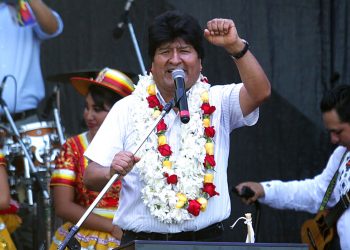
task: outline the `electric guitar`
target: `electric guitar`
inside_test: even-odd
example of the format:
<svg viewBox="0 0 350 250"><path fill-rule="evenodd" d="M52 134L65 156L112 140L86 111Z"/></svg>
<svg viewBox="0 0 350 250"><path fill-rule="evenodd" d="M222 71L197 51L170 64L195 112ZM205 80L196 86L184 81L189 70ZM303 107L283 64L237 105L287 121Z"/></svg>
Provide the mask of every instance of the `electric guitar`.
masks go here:
<svg viewBox="0 0 350 250"><path fill-rule="evenodd" d="M336 232L336 223L339 218L345 210L349 207L350 201L350 192L349 192L342 196L336 205L332 208L328 210L324 210L317 213L315 217L304 222L301 229L301 234L302 242L308 244L310 250L325 250L333 239Z"/></svg>

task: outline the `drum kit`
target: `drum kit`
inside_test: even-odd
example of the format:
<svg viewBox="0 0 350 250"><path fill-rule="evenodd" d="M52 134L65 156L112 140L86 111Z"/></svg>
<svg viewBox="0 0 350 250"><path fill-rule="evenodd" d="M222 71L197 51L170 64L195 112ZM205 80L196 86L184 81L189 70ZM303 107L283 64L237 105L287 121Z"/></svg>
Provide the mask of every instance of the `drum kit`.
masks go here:
<svg viewBox="0 0 350 250"><path fill-rule="evenodd" d="M54 117L54 121L41 121L20 125L16 125L6 107L2 106L3 109L7 119L0 123L0 149L5 157L8 167L9 182L11 197L19 202L20 206L20 216L24 219L21 215L21 211L25 210L24 217L31 217L30 225L24 225L30 233L33 238L28 241L33 245L32 249L48 249L52 240L54 230L59 226L61 222L54 214L49 185L52 172L55 166L55 160L59 153L61 145L64 143L63 129L61 125L57 102L59 104L59 90L55 89L54 92L55 101L56 105L52 105ZM52 76L47 80L58 82L69 82L69 78L74 76L89 77L95 77L98 71L83 71ZM18 248L27 249L29 246L23 246ZM20 234L17 238L23 238ZM23 242L18 242L20 246ZM22 241L22 239L17 240Z"/></svg>
<svg viewBox="0 0 350 250"><path fill-rule="evenodd" d="M36 122L20 126L18 130L21 138L17 138L7 127L3 126L0 127L1 139L0 146L7 161L8 169L9 182L11 197L17 201L20 205L20 209L19 214L24 223L22 228L19 229L19 238L22 238L21 232L26 229L31 236L30 245L33 245L33 249L39 249L38 245L42 245L41 249L48 249L48 245L51 241L55 219L49 193L49 185L51 173L55 165L54 161L60 150L59 137L57 133L57 128L54 122ZM20 239L17 245L23 244L22 249L28 248ZM34 170L30 167L34 165Z"/></svg>

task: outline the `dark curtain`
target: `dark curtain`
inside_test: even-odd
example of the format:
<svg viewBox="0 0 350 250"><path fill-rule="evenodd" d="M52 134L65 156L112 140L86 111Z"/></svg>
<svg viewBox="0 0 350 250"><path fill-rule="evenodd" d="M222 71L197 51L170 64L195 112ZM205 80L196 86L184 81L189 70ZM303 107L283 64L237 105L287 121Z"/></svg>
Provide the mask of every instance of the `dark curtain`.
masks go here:
<svg viewBox="0 0 350 250"><path fill-rule="evenodd" d="M248 41L251 49L265 70L272 84L272 97L260 108L260 121L255 127L236 129L231 136L231 146L229 164L229 183L231 188L240 182L248 180L259 181L274 179L288 180L309 178L321 172L333 147L330 145L328 136L323 127L319 106L320 100L324 91L340 83L350 84L349 63L349 2L345 0L312 0L306 1L296 0L195 0L144 0L134 1L129 16L146 69L151 65L147 53L147 26L154 16L168 9L178 9L195 16L203 27L209 19L216 17L231 18L235 21L240 36ZM60 108L63 126L68 137L83 130L82 120L83 98L76 93L70 85L67 77L72 73L83 76L87 72L95 72L106 66L118 69L130 74L136 82L141 71L129 30L126 26L121 38L117 39L113 38L113 31L123 12L125 1L90 0L62 1L51 1L46 2L61 15L65 24L63 35L42 44L42 68L47 81L47 97L51 94L53 87L58 86L60 90ZM313 216L305 212L281 211L264 206L245 206L232 194L232 214L226 221L226 241L245 241L246 229L244 224L240 224L231 230L228 226L247 212L253 212L253 219L260 218L257 234L259 242L300 242L300 228L303 221ZM233 62L224 50L205 43L206 56L203 63L203 72L214 85L241 81Z"/></svg>

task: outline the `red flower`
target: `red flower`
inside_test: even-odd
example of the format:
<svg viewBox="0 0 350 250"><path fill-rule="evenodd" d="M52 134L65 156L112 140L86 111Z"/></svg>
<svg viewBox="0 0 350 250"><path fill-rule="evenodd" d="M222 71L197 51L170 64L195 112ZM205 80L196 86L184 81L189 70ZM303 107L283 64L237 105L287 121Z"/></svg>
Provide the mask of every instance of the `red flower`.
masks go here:
<svg viewBox="0 0 350 250"><path fill-rule="evenodd" d="M196 200L188 200L189 204L187 209L189 213L193 214L194 216L198 216L200 212L200 210L201 204Z"/></svg>
<svg viewBox="0 0 350 250"><path fill-rule="evenodd" d="M157 125L157 131L158 133L162 131L166 131L167 130L167 126L164 121L164 119L161 119L159 123Z"/></svg>
<svg viewBox="0 0 350 250"><path fill-rule="evenodd" d="M178 179L177 175L173 174L174 175L167 176L167 183L170 184L177 184L178 180Z"/></svg>
<svg viewBox="0 0 350 250"><path fill-rule="evenodd" d="M149 106L150 108L154 108L158 106L159 108L160 104L160 103L158 99L155 95L151 95L147 97L147 102L148 100Z"/></svg>
<svg viewBox="0 0 350 250"><path fill-rule="evenodd" d="M208 193L210 197L217 195L218 195L220 194L215 191L216 186L212 183L204 183L203 190L202 188L203 192L204 192Z"/></svg>
<svg viewBox="0 0 350 250"><path fill-rule="evenodd" d="M207 78L208 77L203 76L201 79L202 82L207 83L209 82Z"/></svg>
<svg viewBox="0 0 350 250"><path fill-rule="evenodd" d="M211 127L205 127L205 131L204 131L206 136L212 138L215 136L215 131L214 126L209 126Z"/></svg>
<svg viewBox="0 0 350 250"><path fill-rule="evenodd" d="M158 150L162 156L170 156L172 153L170 146L167 144L163 144L165 145L158 146Z"/></svg>
<svg viewBox="0 0 350 250"><path fill-rule="evenodd" d="M350 164L350 159L346 164L346 166L348 166L349 168Z"/></svg>
<svg viewBox="0 0 350 250"><path fill-rule="evenodd" d="M210 104L208 103L203 103L201 107L202 111L203 109L204 114L208 115L212 114L216 109L215 106L210 106Z"/></svg>
<svg viewBox="0 0 350 250"><path fill-rule="evenodd" d="M216 164L214 157L214 155L210 155L206 154L204 162L204 167L207 167L208 165L208 164L212 167L214 167Z"/></svg>

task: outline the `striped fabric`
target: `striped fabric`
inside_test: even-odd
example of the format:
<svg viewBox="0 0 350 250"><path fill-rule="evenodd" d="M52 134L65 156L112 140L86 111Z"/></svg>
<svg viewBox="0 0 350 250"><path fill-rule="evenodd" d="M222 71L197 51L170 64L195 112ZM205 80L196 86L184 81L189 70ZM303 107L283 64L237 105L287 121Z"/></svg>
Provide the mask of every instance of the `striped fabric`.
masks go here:
<svg viewBox="0 0 350 250"><path fill-rule="evenodd" d="M56 161L56 165L52 175L50 184L52 187L59 186L66 186L74 188L74 202L83 207L88 208L98 195L98 193L87 189L83 183L83 178L84 172L88 164L88 160L83 155L89 144L87 134L87 132L67 139ZM82 227L77 234L76 238L81 245L82 249L92 249L107 250L116 248L119 244L119 241L113 237L110 233L89 229ZM110 219L111 223L118 205L119 199L119 193L121 186L120 180L112 185L108 191L93 210L94 214ZM73 224L71 222L67 222L59 227L55 233L50 249L57 249L69 232L69 230Z"/></svg>

